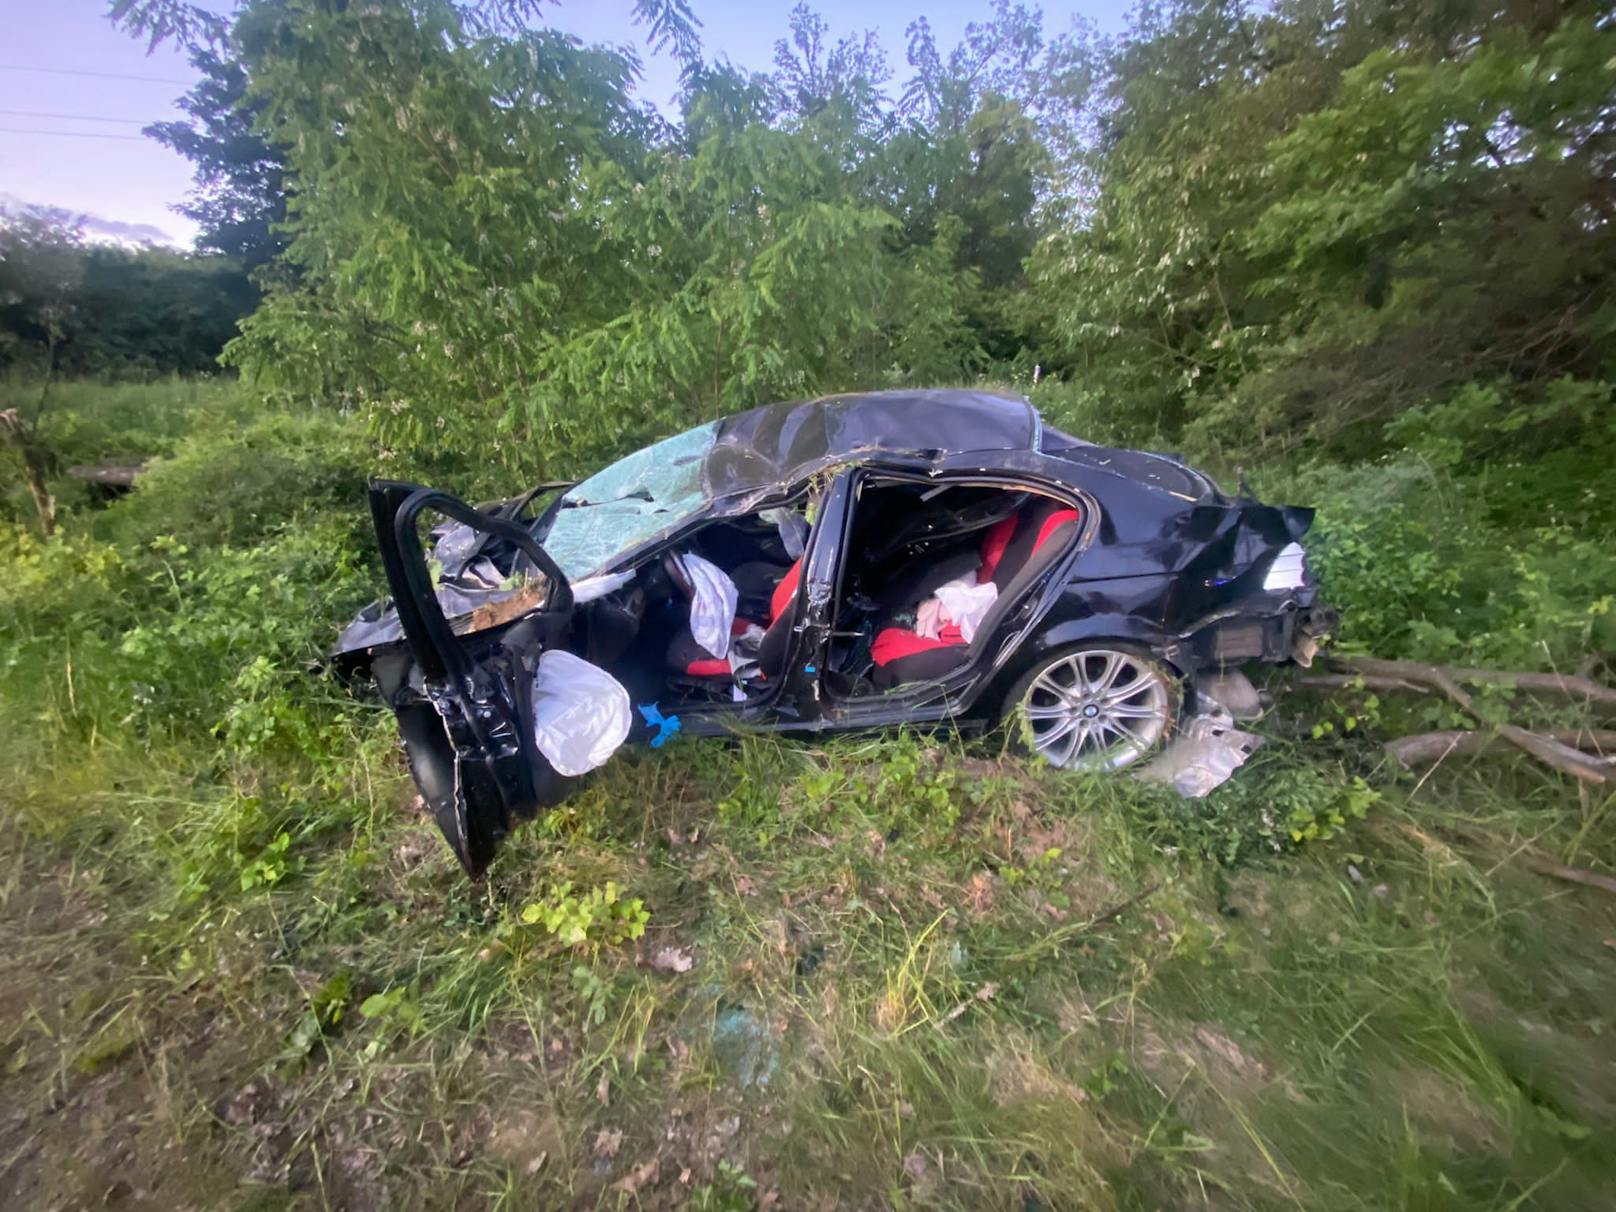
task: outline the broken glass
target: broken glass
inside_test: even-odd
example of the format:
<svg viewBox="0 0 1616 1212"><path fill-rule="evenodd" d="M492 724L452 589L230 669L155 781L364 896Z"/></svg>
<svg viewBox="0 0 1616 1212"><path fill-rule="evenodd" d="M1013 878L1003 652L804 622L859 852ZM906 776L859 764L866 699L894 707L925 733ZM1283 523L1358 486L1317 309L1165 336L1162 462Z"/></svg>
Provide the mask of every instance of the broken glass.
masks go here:
<svg viewBox="0 0 1616 1212"><path fill-rule="evenodd" d="M681 524L700 511L707 500L702 481L703 464L714 443L718 424L714 421L632 453L564 493L548 533L540 537L544 547L571 582L602 570L612 559Z"/></svg>

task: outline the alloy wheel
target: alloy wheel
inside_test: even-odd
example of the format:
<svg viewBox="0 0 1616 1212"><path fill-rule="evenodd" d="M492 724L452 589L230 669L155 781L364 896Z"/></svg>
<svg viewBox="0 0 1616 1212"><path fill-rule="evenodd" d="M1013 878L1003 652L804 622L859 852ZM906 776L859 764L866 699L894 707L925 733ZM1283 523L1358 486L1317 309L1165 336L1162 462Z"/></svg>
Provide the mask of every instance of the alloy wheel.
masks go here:
<svg viewBox="0 0 1616 1212"><path fill-rule="evenodd" d="M1151 661L1129 652L1098 648L1067 653L1053 661L1032 679L1017 709L1034 751L1052 764L1063 769L1099 771L1124 768L1147 754L1164 738L1172 722L1174 695L1166 673Z"/></svg>

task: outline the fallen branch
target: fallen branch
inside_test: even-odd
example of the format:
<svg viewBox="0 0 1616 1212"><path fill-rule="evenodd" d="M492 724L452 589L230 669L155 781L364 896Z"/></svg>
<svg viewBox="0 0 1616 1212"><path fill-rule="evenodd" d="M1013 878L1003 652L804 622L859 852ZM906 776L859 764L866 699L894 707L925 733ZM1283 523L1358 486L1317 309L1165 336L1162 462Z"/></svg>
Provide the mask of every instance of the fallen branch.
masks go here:
<svg viewBox="0 0 1616 1212"><path fill-rule="evenodd" d="M1581 676L1546 673L1514 672L1462 668L1451 670L1454 677L1461 682L1485 684L1512 685L1517 689L1535 692L1563 694L1570 697L1616 705L1616 688L1608 687Z"/></svg>
<svg viewBox="0 0 1616 1212"><path fill-rule="evenodd" d="M1427 693L1428 688L1402 678L1371 676L1355 674L1312 674L1294 678L1291 684L1299 688L1328 690L1341 689L1395 690Z"/></svg>
<svg viewBox="0 0 1616 1212"><path fill-rule="evenodd" d="M1418 766L1441 760L1451 754L1474 754L1508 743L1496 733L1479 731L1453 730L1432 732L1407 736L1388 742L1385 747L1390 755L1405 766ZM1539 731L1538 735L1556 743L1582 751L1592 751L1597 757L1616 752L1616 730L1596 729L1555 729Z"/></svg>
<svg viewBox="0 0 1616 1212"><path fill-rule="evenodd" d="M1482 725L1489 724L1475 709L1473 698L1460 684L1460 680L1521 684L1524 676L1539 680L1563 693L1575 685L1579 694L1594 690L1616 702L1616 692L1581 678L1565 678L1558 675L1529 675L1480 670L1457 670L1421 662L1364 657L1338 657L1333 662L1354 672L1336 683L1337 687L1369 686L1372 678L1379 688L1441 694ZM1605 763L1547 735L1537 734L1507 722L1491 725L1497 735L1547 765L1590 785L1606 785L1612 781L1612 773ZM1340 675L1318 675L1300 681L1317 685L1322 678Z"/></svg>
<svg viewBox="0 0 1616 1212"><path fill-rule="evenodd" d="M1616 704L1616 689L1603 685L1583 676L1436 666L1418 662L1367 657L1333 656L1330 660L1331 667L1344 667L1358 672L1370 688L1407 689L1409 682L1429 682L1431 673L1439 673L1458 683L1505 685L1529 692L1558 694L1594 702ZM1319 685L1352 685L1357 679L1350 675L1325 675L1301 679Z"/></svg>
<svg viewBox="0 0 1616 1212"><path fill-rule="evenodd" d="M1530 854L1522 855L1524 862L1535 871L1555 878L1596 888L1612 894L1616 894L1616 878L1587 870L1583 868L1573 867Z"/></svg>

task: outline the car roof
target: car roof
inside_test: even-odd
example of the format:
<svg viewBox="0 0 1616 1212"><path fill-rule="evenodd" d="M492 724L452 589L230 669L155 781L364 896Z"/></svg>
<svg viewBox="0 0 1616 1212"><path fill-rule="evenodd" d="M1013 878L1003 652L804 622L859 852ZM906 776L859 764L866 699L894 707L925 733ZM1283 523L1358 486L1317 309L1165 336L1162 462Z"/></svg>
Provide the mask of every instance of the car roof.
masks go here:
<svg viewBox="0 0 1616 1212"><path fill-rule="evenodd" d="M906 389L833 395L768 405L719 420L715 441L704 463L703 480L708 496L715 499L796 483L831 465L868 460L872 455L938 458L973 452L1038 451L1043 427L1038 412L1026 398L1016 394L974 389Z"/></svg>

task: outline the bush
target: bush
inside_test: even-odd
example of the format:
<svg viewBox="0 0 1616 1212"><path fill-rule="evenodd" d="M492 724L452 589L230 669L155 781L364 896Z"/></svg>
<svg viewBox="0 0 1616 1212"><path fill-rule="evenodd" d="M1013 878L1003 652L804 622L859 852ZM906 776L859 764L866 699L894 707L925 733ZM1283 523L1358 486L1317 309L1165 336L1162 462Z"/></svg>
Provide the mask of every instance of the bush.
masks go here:
<svg viewBox="0 0 1616 1212"><path fill-rule="evenodd" d="M1383 656L1520 669L1575 669L1589 651L1616 650L1616 556L1605 542L1566 521L1531 512L1503 522L1495 518L1471 481L1412 461L1374 466L1314 468L1281 484L1265 485L1264 497L1314 504L1319 510L1308 549L1328 600L1344 614L1338 641L1342 648Z"/></svg>
<svg viewBox="0 0 1616 1212"><path fill-rule="evenodd" d="M180 443L172 456L155 461L142 477L135 492L113 506L97 529L120 547L145 546L161 535L173 536L190 547L238 544L269 535L294 518L309 515L325 507L341 507L357 527L362 521L370 458L365 442L353 426L342 419L310 413L268 413L242 427L225 420L212 421Z"/></svg>

